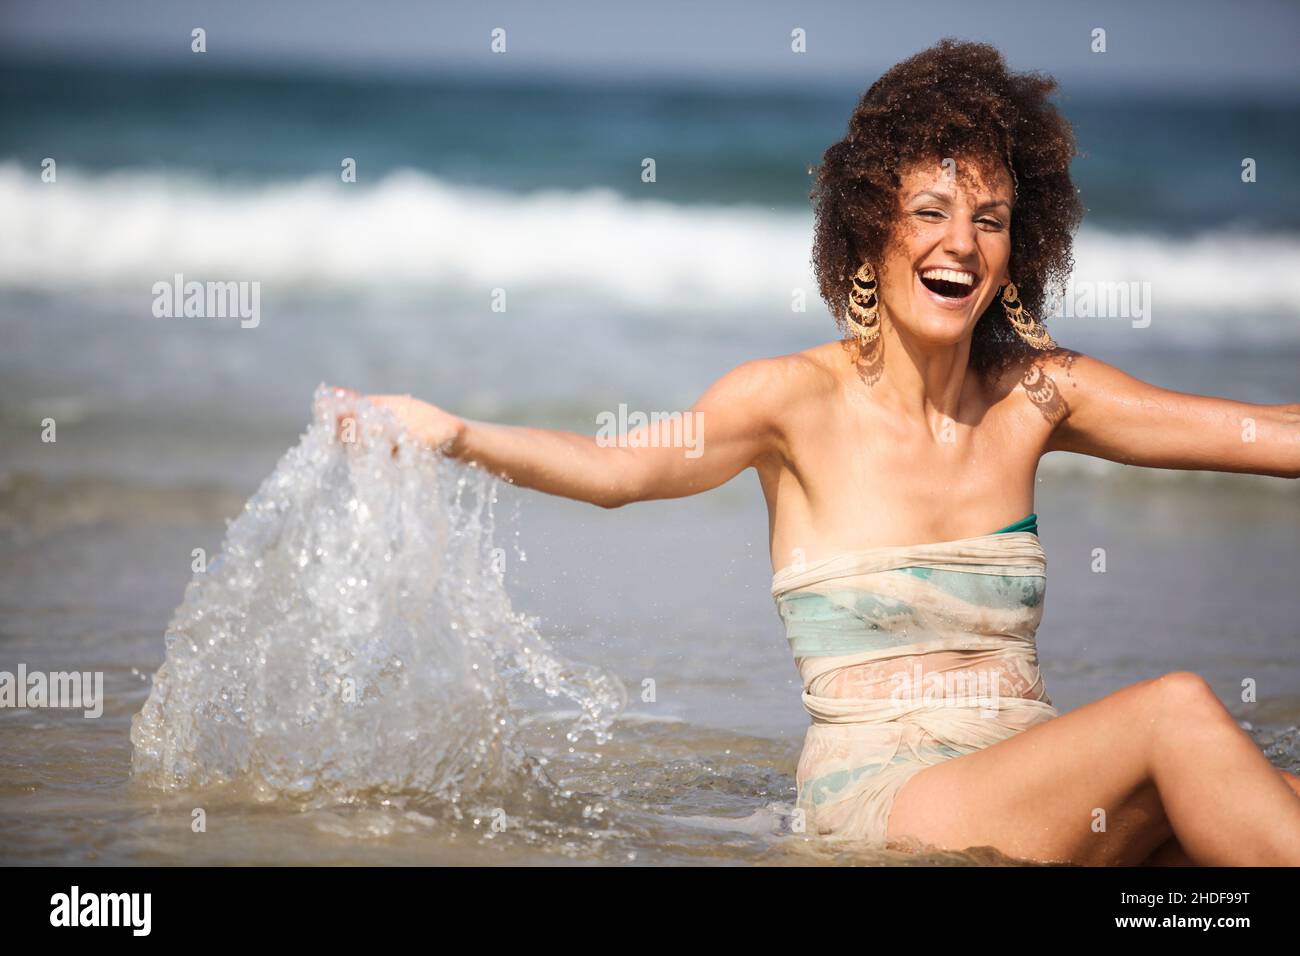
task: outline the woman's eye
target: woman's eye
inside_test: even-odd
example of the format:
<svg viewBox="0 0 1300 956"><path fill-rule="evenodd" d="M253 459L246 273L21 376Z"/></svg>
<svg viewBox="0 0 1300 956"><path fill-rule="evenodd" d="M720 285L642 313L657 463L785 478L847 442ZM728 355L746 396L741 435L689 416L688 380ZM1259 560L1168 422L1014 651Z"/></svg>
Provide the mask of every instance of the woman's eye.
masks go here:
<svg viewBox="0 0 1300 956"><path fill-rule="evenodd" d="M948 217L943 211L935 209L922 209L914 212L915 216L934 222L940 221ZM1004 229L1005 225L998 219L990 217L981 217L975 221L982 227L994 230Z"/></svg>

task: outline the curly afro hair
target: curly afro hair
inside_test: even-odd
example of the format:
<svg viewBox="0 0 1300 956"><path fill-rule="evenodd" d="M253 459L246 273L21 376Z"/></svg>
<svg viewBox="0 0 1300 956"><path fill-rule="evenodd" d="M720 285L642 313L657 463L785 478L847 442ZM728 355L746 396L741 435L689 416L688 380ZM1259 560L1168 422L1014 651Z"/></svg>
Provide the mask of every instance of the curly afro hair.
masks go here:
<svg viewBox="0 0 1300 956"><path fill-rule="evenodd" d="M915 165L960 156L986 172L999 165L1007 169L1015 188L1010 270L1025 309L1040 318L1046 293L1065 281L1073 267L1072 240L1084 210L1068 171L1076 150L1072 129L1048 98L1057 82L1042 73L1010 73L1001 53L990 44L945 40L899 63L878 79L860 99L849 121L847 137L826 149L810 197L816 205L812 262L821 294L843 331L851 278L864 259L879 263L898 219L900 176ZM987 380L1005 370L1026 348L1005 319L997 296L974 326L969 366Z"/></svg>

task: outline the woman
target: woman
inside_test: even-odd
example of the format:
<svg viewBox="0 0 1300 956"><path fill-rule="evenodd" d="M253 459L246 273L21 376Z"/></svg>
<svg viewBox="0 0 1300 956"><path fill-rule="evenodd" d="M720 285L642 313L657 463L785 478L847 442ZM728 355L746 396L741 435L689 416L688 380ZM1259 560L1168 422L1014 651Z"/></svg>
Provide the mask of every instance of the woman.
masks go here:
<svg viewBox="0 0 1300 956"><path fill-rule="evenodd" d="M1038 320L1047 289L1067 276L1081 207L1068 171L1074 148L1071 130L1047 99L1055 84L1043 76L1009 73L999 53L989 45L944 41L892 68L861 98L844 140L828 148L817 176L814 263L821 293L849 336L799 353L745 363L716 382L691 410L703 425L702 453L683 454L666 422L617 447L581 434L471 422L406 396L373 396L427 443L519 485L608 507L700 493L755 467L769 507L773 589L804 683L804 701L813 719L798 766L798 818L822 835L956 849L990 845L1013 857L1090 864L1300 864L1300 780L1275 770L1199 676L1182 671L1139 683L1062 716L1044 692L1033 642L1044 594L1045 564L1033 513L1036 466L1045 452L1068 451L1152 467L1300 476L1300 405L1265 406L1176 393L1142 383L1094 359L1057 347ZM1249 418L1255 440L1242 439Z"/></svg>

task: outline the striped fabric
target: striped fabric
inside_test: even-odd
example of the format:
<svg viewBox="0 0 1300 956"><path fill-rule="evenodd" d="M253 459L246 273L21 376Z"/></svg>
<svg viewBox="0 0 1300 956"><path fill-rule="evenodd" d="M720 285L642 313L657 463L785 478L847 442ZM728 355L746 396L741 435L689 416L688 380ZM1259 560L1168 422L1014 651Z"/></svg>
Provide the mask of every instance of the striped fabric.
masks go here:
<svg viewBox="0 0 1300 956"><path fill-rule="evenodd" d="M771 587L803 684L803 704L812 718L797 769L798 806L806 815L809 833L884 844L893 798L906 780L927 766L989 746L1056 715L1039 673L1035 636L1042 614L1046 580L1046 557L1033 530L1010 530L983 536L916 546L869 549L779 571Z"/></svg>

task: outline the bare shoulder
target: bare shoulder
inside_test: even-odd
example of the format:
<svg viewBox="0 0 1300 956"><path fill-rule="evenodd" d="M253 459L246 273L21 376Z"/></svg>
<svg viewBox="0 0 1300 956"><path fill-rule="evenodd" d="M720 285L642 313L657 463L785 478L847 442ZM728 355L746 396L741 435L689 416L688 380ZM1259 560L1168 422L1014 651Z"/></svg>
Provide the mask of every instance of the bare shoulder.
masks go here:
<svg viewBox="0 0 1300 956"><path fill-rule="evenodd" d="M726 432L745 436L757 443L754 458L762 475L773 462L791 460L790 437L831 398L840 386L833 364L834 358L823 345L805 351L777 356L753 359L740 364L714 383L697 406Z"/></svg>
<svg viewBox="0 0 1300 956"><path fill-rule="evenodd" d="M785 407L799 399L829 392L838 386L839 379L834 367L834 356L825 344L804 351L777 356L752 359L739 365L718 380L714 387L724 391L728 398L752 401L760 405ZM837 347L837 343L830 343L830 347Z"/></svg>
<svg viewBox="0 0 1300 956"><path fill-rule="evenodd" d="M1001 370L989 386L992 402L1010 400L1031 410L1053 428L1069 418L1078 402L1090 391L1097 376L1096 366L1109 367L1082 353L1066 348L1059 347L1049 350L1026 350Z"/></svg>
<svg viewBox="0 0 1300 956"><path fill-rule="evenodd" d="M1127 430L1135 441L1154 442L1154 431L1162 431L1169 438L1171 423L1188 420L1194 409L1210 415L1218 405L1225 414L1228 402L1171 391L1143 381L1099 359L1077 351L1059 348L1020 356L1002 372L996 385L990 386L1002 397L1011 397L1013 405L1018 404L1027 421L1041 419L1046 425L1045 450L1064 450L1113 457L1114 452L1104 453L1104 447L1118 431ZM1123 460L1137 462L1141 456L1131 455Z"/></svg>

